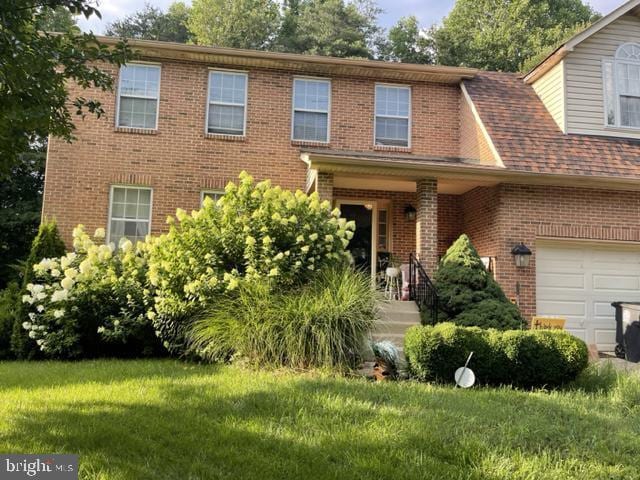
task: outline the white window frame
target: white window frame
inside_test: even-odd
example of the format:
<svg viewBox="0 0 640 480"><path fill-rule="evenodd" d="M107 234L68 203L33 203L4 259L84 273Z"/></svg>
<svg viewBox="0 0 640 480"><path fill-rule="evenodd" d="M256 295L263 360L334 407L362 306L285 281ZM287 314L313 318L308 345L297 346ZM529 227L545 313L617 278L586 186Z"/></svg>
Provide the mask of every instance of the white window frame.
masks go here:
<svg viewBox="0 0 640 480"><path fill-rule="evenodd" d="M162 70L161 63L136 61L138 62L131 62L121 66L118 75L118 86L116 107L115 124L116 128L133 129L151 131L157 131L158 129L160 104L159 104L161 88L161 80ZM121 81L122 83L122 76L121 72L123 67L134 67L137 66L141 66L157 68L159 72L158 79L158 88L156 100L156 115L154 128L123 126L120 125L120 106L122 94ZM155 97L130 96L126 95L127 98L133 98L152 99Z"/></svg>
<svg viewBox="0 0 640 480"><path fill-rule="evenodd" d="M384 83L378 82L374 86L374 117L373 140L374 147L391 148L411 148L412 144L412 88L410 85L402 84ZM377 95L379 86L382 87L386 87L402 89L407 89L409 93L408 104L408 117L401 116L379 115L377 113ZM385 118L406 119L408 120L408 131L407 144L406 146L394 145L378 144L376 140L377 122L378 116Z"/></svg>
<svg viewBox="0 0 640 480"><path fill-rule="evenodd" d="M207 91L207 101L205 115L205 124L204 129L206 135L215 136L221 136L246 137L247 112L248 106L248 100L249 78L248 72L243 70L238 70L215 68L210 68L208 72ZM219 73L236 74L245 76L245 89L243 111L244 109L243 122L243 129L242 134L211 132L210 133L208 128L210 107L212 104L226 106L241 106L239 104L224 102L213 102L211 99L211 84L213 75L212 74L217 72Z"/></svg>
<svg viewBox="0 0 640 480"><path fill-rule="evenodd" d="M108 214L106 236L107 243L111 243L111 233L112 211L114 191L117 188L145 190L150 190L150 195L149 215L148 224L148 234L151 234L152 228L153 206L154 189L151 187L143 185L127 184L112 184L110 187L109 199ZM132 219L118 218L116 219L119 220L129 221Z"/></svg>
<svg viewBox="0 0 640 480"><path fill-rule="evenodd" d="M614 57L602 58L602 75L603 101L604 113L603 118L605 128L631 130L636 130L640 131L640 126L627 126L621 124L620 100L622 95L619 90L618 80L618 65L632 65L640 68L640 60L624 59L618 57L620 51L627 46L634 45L640 49L640 44L633 42L625 42L617 48ZM609 125L607 113L609 105L607 100L605 66L607 64L612 64L612 76L614 103L613 107L614 115L614 123ZM640 98L640 96L633 96L636 98Z"/></svg>
<svg viewBox="0 0 640 480"><path fill-rule="evenodd" d="M205 197L205 195L210 194L224 195L225 191L221 189L208 189L206 190L202 190L200 193L200 208L201 206L202 208Z"/></svg>
<svg viewBox="0 0 640 480"><path fill-rule="evenodd" d="M331 116L332 94L332 82L330 78L323 77L303 76L294 76L292 82L291 111L291 141L326 144L330 144L331 132ZM328 84L328 104L327 111L298 108L295 107L295 84L296 80L303 80L321 82ZM325 113L327 116L327 137L325 141L317 140L299 139L294 136L295 115L296 111L314 113Z"/></svg>

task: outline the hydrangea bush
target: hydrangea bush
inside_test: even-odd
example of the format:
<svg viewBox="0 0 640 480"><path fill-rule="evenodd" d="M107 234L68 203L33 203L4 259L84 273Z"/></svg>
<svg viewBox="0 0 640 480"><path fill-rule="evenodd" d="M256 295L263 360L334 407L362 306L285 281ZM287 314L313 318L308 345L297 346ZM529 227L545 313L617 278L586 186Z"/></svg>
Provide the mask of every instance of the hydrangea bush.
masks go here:
<svg viewBox="0 0 640 480"><path fill-rule="evenodd" d="M173 351L183 351L185 330L197 314L214 304L219 295L235 290L241 280L270 279L270 283L284 288L306 283L316 270L344 263L349 254L346 248L356 225L340 217L340 211L332 210L328 201L321 202L317 194L307 195L300 191L294 193L271 185L269 181L256 182L244 171L237 184L231 183L226 187L224 196L215 202L206 198L202 209L191 214L178 210L176 219L169 217L169 232L151 241L149 256L149 281L154 289L154 309L148 313L159 335L167 348Z"/></svg>
<svg viewBox="0 0 640 480"><path fill-rule="evenodd" d="M150 292L145 289L147 268L146 253L148 245L140 241L135 247L129 240L123 239L118 248L111 244L103 244L104 229L97 229L93 240L80 225L73 231L74 251L58 258L46 258L34 265L35 281L27 285L28 293L21 299L29 308L29 320L22 325L46 355L55 358L74 358L106 355L135 356L158 353L158 343L146 315L150 305Z"/></svg>

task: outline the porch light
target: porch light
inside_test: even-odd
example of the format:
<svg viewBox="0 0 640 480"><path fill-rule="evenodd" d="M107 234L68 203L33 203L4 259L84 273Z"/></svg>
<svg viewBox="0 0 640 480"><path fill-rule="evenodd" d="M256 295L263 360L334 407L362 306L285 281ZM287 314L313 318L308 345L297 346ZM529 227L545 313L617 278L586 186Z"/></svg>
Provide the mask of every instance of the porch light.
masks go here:
<svg viewBox="0 0 640 480"><path fill-rule="evenodd" d="M511 252L514 257L516 267L523 268L528 267L532 253L530 249L525 245L521 242L520 244L515 246L511 251Z"/></svg>
<svg viewBox="0 0 640 480"><path fill-rule="evenodd" d="M416 218L416 214L417 212L415 208L411 205L407 205L404 210L405 217L407 221L414 221Z"/></svg>

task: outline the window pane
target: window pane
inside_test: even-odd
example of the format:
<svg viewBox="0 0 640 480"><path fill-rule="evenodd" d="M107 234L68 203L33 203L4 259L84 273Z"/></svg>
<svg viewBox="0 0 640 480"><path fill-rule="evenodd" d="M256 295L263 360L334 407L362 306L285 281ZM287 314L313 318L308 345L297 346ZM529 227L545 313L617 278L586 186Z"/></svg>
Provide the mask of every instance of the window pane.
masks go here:
<svg viewBox="0 0 640 480"><path fill-rule="evenodd" d="M115 187L113 191L111 210L110 228L109 241L117 245L122 237L127 237L132 241L143 240L149 232L149 222L151 214L151 190L146 188L124 187ZM115 202L116 199L122 202Z"/></svg>
<svg viewBox="0 0 640 480"><path fill-rule="evenodd" d="M210 72L210 81L209 102L216 102L229 103L245 105L246 78L245 74L222 72Z"/></svg>
<svg viewBox="0 0 640 480"><path fill-rule="evenodd" d="M394 116L409 117L409 112L410 90L408 87L391 87L378 85L376 88L376 115L389 116Z"/></svg>
<svg viewBox="0 0 640 480"><path fill-rule="evenodd" d="M115 202L124 203L125 201L126 189L124 188L114 188L113 191L113 201Z"/></svg>
<svg viewBox="0 0 640 480"><path fill-rule="evenodd" d="M131 65L121 67L121 72L120 91L121 95L150 97L157 98L158 94L160 71L159 67L153 66Z"/></svg>
<svg viewBox="0 0 640 480"><path fill-rule="evenodd" d="M604 98L606 117L606 125L615 125L615 93L613 73L614 71L612 62L608 61L603 63L604 92L605 98Z"/></svg>
<svg viewBox="0 0 640 480"><path fill-rule="evenodd" d="M294 116L293 138L296 140L302 140L327 142L328 114L324 113L304 112L295 111Z"/></svg>
<svg viewBox="0 0 640 480"><path fill-rule="evenodd" d="M408 146L408 119L398 119L394 118L376 117L376 144L396 146Z"/></svg>
<svg viewBox="0 0 640 480"><path fill-rule="evenodd" d="M124 235L124 226L125 222L120 220L112 220L110 227L110 241L118 245L119 241Z"/></svg>
<svg viewBox="0 0 640 480"><path fill-rule="evenodd" d="M640 127L640 97L620 96L620 116L621 126Z"/></svg>
<svg viewBox="0 0 640 480"><path fill-rule="evenodd" d="M325 81L298 79L294 79L294 109L313 110L319 110L324 112L328 112L329 106L329 93L330 83Z"/></svg>
<svg viewBox="0 0 640 480"><path fill-rule="evenodd" d="M240 106L232 106L211 104L209 108L208 129L209 133L218 133L238 135L242 135L244 132L244 107Z"/></svg>
<svg viewBox="0 0 640 480"><path fill-rule="evenodd" d="M139 128L150 128L152 129L156 127L156 121L157 101L152 99L143 99L137 98L123 97L120 99L119 118L119 126Z"/></svg>

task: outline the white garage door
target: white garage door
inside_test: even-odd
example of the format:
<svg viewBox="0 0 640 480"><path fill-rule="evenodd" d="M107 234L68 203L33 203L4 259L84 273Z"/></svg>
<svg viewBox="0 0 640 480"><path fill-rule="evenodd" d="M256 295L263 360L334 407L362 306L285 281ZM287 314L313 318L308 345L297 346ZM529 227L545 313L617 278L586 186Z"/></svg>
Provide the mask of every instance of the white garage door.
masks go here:
<svg viewBox="0 0 640 480"><path fill-rule="evenodd" d="M600 351L612 351L615 345L615 324L614 309L610 304L614 301L640 301L640 247L615 244L586 244L561 242L551 243L538 242L536 256L537 314L541 316L554 316L567 318L566 329L590 344L597 344Z"/></svg>

